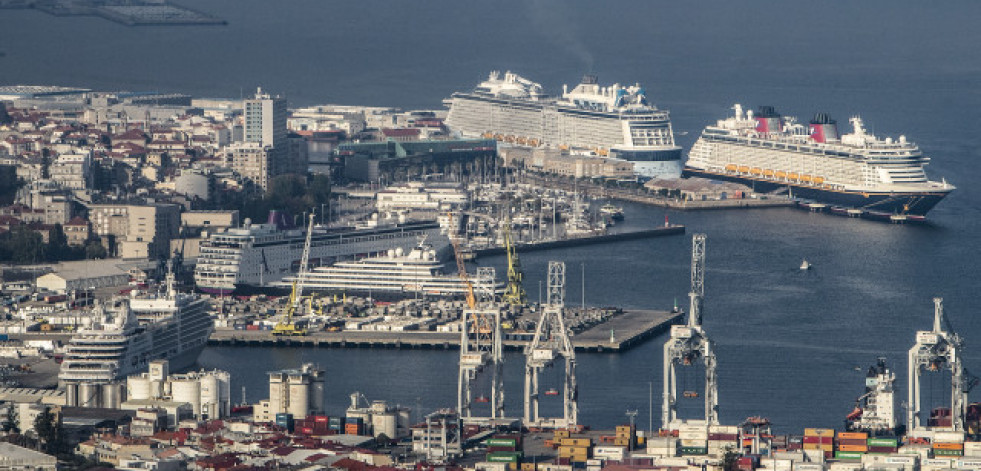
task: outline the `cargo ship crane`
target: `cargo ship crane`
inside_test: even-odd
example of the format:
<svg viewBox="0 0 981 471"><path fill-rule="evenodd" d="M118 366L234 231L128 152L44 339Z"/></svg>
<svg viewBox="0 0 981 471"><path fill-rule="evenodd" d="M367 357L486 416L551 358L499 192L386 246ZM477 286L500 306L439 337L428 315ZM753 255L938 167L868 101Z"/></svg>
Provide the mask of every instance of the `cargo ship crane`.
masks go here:
<svg viewBox="0 0 981 471"><path fill-rule="evenodd" d="M686 325L672 326L670 339L664 344L662 423L663 428L675 429L683 421L679 420L677 406L678 380L677 367L682 366L693 366L700 361L704 364L705 371L704 388L704 423L711 425L718 425L718 397L716 367L716 358L712 345L701 324L704 291L705 247L706 235L694 233L692 247L690 306ZM697 397L697 393L685 391L685 397Z"/></svg>
<svg viewBox="0 0 981 471"><path fill-rule="evenodd" d="M290 297L288 301L284 318L273 327L272 335L281 336L300 336L307 335L307 330L304 328L297 327L293 319L300 307L309 258L314 222L314 215L312 212L309 217L309 222L298 274L296 278L293 282Z"/></svg>
<svg viewBox="0 0 981 471"><path fill-rule="evenodd" d="M474 421L480 418L473 415L472 404L474 402L473 393L478 376L487 366L491 367L491 385L490 397L479 396L477 402L490 402L489 419L503 418L504 414L503 351L501 320L501 310L495 308L492 302L478 305L474 292L474 287L468 276L457 237L450 235L459 274L466 287L466 298L468 308L463 311L461 318L461 336L458 381L458 413L463 421ZM493 278L488 279L481 275L481 292L493 291ZM450 222L452 227L452 214L450 214Z"/></svg>
<svg viewBox="0 0 981 471"><path fill-rule="evenodd" d="M525 371L524 424L528 427L562 428L575 427L578 423L578 395L575 371L576 367L575 351L563 319L563 312L565 293L565 262L549 261L547 303L542 312L532 342L525 348L526 364ZM563 416L550 419L541 417L539 411L539 377L543 369L552 366L557 357L563 357L565 365L563 387Z"/></svg>
<svg viewBox="0 0 981 471"><path fill-rule="evenodd" d="M966 379L965 372L961 357L962 339L947 325L943 310L942 297L933 298L935 308L933 328L931 331L917 331L916 344L909 350L908 371L908 393L907 430L911 431L924 428L921 422L921 375L923 371L938 372L948 368L951 374L951 396L950 405L951 423L947 425L925 424L933 430L942 429L960 432L964 430L964 423L967 410L967 392L971 386L971 381Z"/></svg>
<svg viewBox="0 0 981 471"><path fill-rule="evenodd" d="M510 305L519 306L527 304L527 295L525 290L522 285L523 275L519 259L515 249L511 233L511 220L509 215L504 222L504 240L507 256L508 267L507 272L508 283L502 299Z"/></svg>

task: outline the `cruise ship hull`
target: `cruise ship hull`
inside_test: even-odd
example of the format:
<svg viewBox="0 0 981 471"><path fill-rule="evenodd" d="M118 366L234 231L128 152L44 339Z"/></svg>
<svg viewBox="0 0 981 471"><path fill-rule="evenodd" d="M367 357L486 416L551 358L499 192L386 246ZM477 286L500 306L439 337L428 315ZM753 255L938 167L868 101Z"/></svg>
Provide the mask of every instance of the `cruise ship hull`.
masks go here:
<svg viewBox="0 0 981 471"><path fill-rule="evenodd" d="M758 178L707 171L686 166L682 173L682 177L700 177L744 184L751 187L757 192L766 193L789 187L794 197L839 206L887 214L901 214L917 216L924 216L935 206L948 195L951 191L901 192L863 192L840 190L832 190L806 185L791 184Z"/></svg>

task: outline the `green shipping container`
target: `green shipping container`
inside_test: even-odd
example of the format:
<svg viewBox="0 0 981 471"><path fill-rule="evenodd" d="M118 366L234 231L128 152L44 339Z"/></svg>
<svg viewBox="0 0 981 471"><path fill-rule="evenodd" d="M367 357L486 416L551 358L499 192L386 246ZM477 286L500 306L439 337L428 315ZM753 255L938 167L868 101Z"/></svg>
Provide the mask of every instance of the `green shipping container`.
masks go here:
<svg viewBox="0 0 981 471"><path fill-rule="evenodd" d="M708 453L708 449L705 447L681 447L681 455L705 455Z"/></svg>
<svg viewBox="0 0 981 471"><path fill-rule="evenodd" d="M934 449L933 451L935 456L963 456L963 450L954 450Z"/></svg>
<svg viewBox="0 0 981 471"><path fill-rule="evenodd" d="M490 438L490 439L485 440L485 445L489 447L516 447L517 443L515 439Z"/></svg>
<svg viewBox="0 0 981 471"><path fill-rule="evenodd" d="M871 438L867 440L867 446L872 447L891 447L895 448L899 445L897 439L891 438Z"/></svg>
<svg viewBox="0 0 981 471"><path fill-rule="evenodd" d="M839 451L835 453L835 459L852 460L861 460L863 453L861 452L843 452Z"/></svg>
<svg viewBox="0 0 981 471"><path fill-rule="evenodd" d="M496 452L494 453L489 453L487 456L487 462L495 462L518 463L521 456L521 452Z"/></svg>

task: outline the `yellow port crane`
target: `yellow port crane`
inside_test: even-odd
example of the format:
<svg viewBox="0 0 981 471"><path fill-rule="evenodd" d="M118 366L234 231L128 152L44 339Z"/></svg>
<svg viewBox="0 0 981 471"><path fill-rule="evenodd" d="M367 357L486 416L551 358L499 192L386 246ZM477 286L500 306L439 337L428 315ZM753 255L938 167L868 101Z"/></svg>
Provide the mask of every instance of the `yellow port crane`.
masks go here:
<svg viewBox="0 0 981 471"><path fill-rule="evenodd" d="M504 301L511 305L523 305L527 304L527 294L522 284L523 274L518 256L515 249L511 235L511 221L509 215L504 222L504 239L507 256L508 268L507 274L508 282L506 289L502 297Z"/></svg>
<svg viewBox="0 0 981 471"><path fill-rule="evenodd" d="M466 301L470 309L474 309L477 306L472 283L469 279L458 238L453 234L454 230L453 225L453 212L448 212L449 222L450 239L454 252L454 257L457 265L459 277L465 285L465 289Z"/></svg>
<svg viewBox="0 0 981 471"><path fill-rule="evenodd" d="M310 213L306 237L300 265L297 277L293 280L291 294L284 313L283 319L273 327L272 334L278 336L303 336L308 334L307 329L299 327L295 324L293 318L301 306L304 284L309 258L312 236L314 221L314 214Z"/></svg>

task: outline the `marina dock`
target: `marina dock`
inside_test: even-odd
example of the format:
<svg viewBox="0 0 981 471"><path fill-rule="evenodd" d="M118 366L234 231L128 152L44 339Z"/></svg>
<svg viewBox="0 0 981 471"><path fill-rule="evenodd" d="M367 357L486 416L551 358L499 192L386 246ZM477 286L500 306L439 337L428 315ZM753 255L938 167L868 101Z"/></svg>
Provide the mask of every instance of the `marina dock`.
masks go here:
<svg viewBox="0 0 981 471"><path fill-rule="evenodd" d="M460 333L421 331L403 331L399 332L371 331L317 332L305 336L287 337L274 337L270 331L247 331L222 329L214 332L208 342L208 346L278 347L429 349L452 350L459 349ZM630 310L582 332L572 338L575 350L587 352L616 352L625 351L651 337L665 332L682 318L682 313L678 312L643 310ZM504 345L507 350L522 350L528 341L523 338L514 338L516 334L506 334Z"/></svg>

